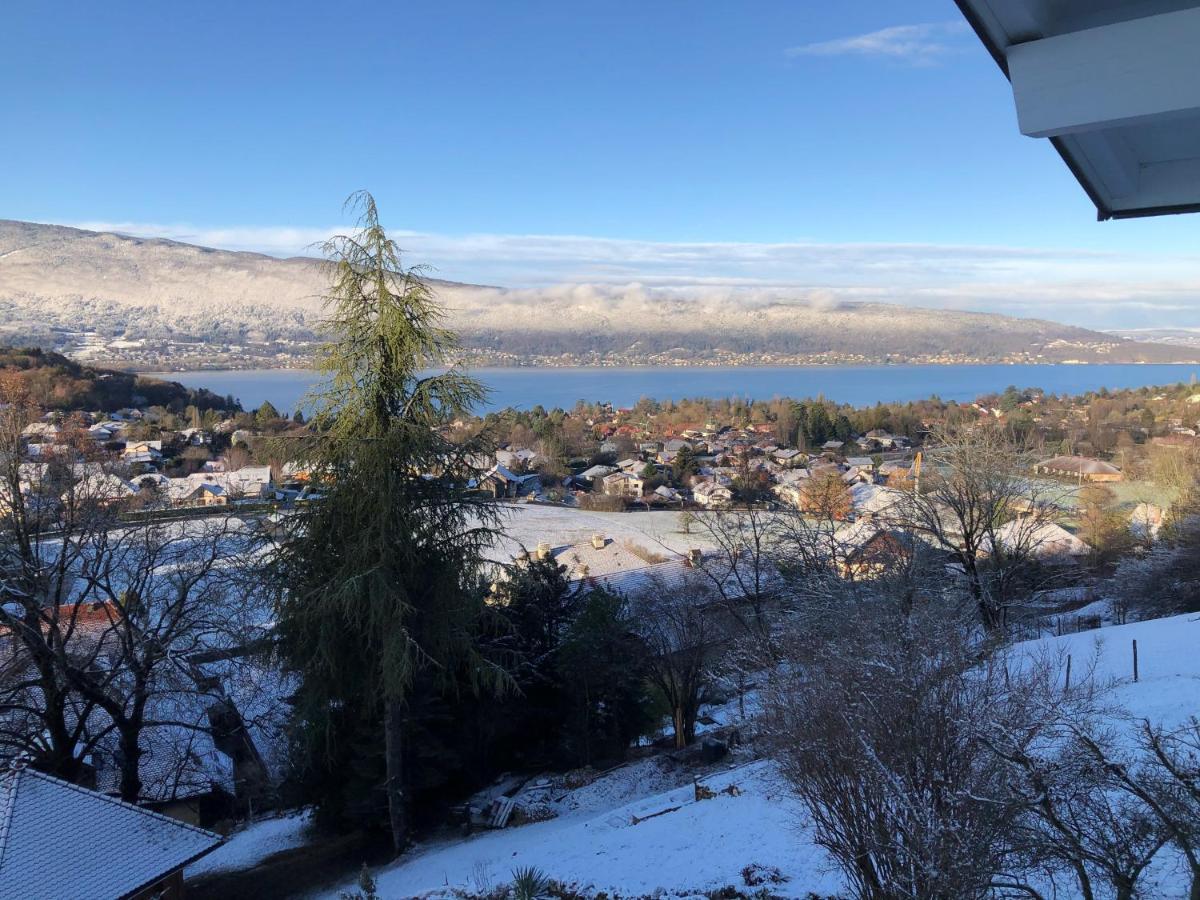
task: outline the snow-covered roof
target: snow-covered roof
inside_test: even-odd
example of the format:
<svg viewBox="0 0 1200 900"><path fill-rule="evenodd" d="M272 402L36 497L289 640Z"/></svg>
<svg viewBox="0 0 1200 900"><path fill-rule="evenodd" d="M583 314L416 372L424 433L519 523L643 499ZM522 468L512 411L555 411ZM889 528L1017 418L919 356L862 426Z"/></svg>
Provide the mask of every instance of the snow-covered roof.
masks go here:
<svg viewBox="0 0 1200 900"><path fill-rule="evenodd" d="M74 494L77 498L101 502L113 502L127 498L136 494L138 489L130 482L112 472L102 472L97 474L89 474L80 481L74 489ZM69 490L63 498L70 495Z"/></svg>
<svg viewBox="0 0 1200 900"><path fill-rule="evenodd" d="M615 471L615 467L604 465L595 465L579 473L578 477L585 480L592 480L596 478L601 478Z"/></svg>
<svg viewBox="0 0 1200 900"><path fill-rule="evenodd" d="M600 537L601 547L597 548L590 540L554 548L551 553L558 563L567 567L571 578L576 579L588 576L605 576L620 572L643 568L648 565L649 551L635 552L633 543L625 541L617 541L607 537Z"/></svg>
<svg viewBox="0 0 1200 900"><path fill-rule="evenodd" d="M515 473L501 464L497 463L482 477L486 478L496 478L502 481L520 484L538 480L540 476L536 473L519 474Z"/></svg>
<svg viewBox="0 0 1200 900"><path fill-rule="evenodd" d="M617 471L604 476L602 480L605 485L615 484L621 481L641 482L642 480L639 474L628 471Z"/></svg>
<svg viewBox="0 0 1200 900"><path fill-rule="evenodd" d="M1038 462L1036 469L1055 472L1066 472L1085 476L1104 475L1121 475L1121 469L1109 463L1096 459L1078 456L1060 456Z"/></svg>
<svg viewBox="0 0 1200 900"><path fill-rule="evenodd" d="M0 897L27 900L58 900L62 898L122 898L131 894L212 851L223 842L219 835L27 768L17 768L0 777Z"/></svg>
<svg viewBox="0 0 1200 900"><path fill-rule="evenodd" d="M271 471L269 466L255 466L253 467L244 467L233 472L214 472L208 471L193 473L186 477L194 490L202 486L219 486L232 496L261 496L271 482Z"/></svg>
<svg viewBox="0 0 1200 900"><path fill-rule="evenodd" d="M1081 556L1089 553L1091 548L1082 540L1056 523L1031 521L1019 517L1003 524L996 531L996 537L1001 546L1009 549L1020 548L1039 558L1045 559Z"/></svg>
<svg viewBox="0 0 1200 900"><path fill-rule="evenodd" d="M863 518L838 527L832 537L838 553L848 556L852 556L865 550L876 537L893 533L886 525L876 520Z"/></svg>
<svg viewBox="0 0 1200 900"><path fill-rule="evenodd" d="M753 561L749 554L735 559L720 553L708 553L693 559L688 556L678 556L662 561L601 576L590 576L589 581L597 587L635 600L667 591L685 592L693 595L698 603L721 597L731 600L744 598L749 590L754 590ZM772 566L763 559L757 589L767 591L777 587L779 576Z"/></svg>

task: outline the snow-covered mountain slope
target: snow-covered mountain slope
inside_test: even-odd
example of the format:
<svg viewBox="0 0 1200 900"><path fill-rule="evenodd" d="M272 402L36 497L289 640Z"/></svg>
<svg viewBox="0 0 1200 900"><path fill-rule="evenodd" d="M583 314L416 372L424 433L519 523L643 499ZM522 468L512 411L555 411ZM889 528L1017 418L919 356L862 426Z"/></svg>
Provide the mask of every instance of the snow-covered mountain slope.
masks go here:
<svg viewBox="0 0 1200 900"><path fill-rule="evenodd" d="M1095 331L1036 319L875 303L833 302L808 289L743 291L578 284L518 291L437 281L439 298L449 311L448 324L461 332L467 347L500 359L552 360L564 354L575 360L602 358L683 362L735 358L742 360L876 362L888 360L1174 362L1195 360L1196 348L1134 342ZM282 259L254 253L210 249L163 239L146 239L58 226L0 220L0 328L33 335L38 325L70 330L85 326L139 339L160 340L247 334L258 340L308 340L319 327L326 276L317 260L308 257Z"/></svg>

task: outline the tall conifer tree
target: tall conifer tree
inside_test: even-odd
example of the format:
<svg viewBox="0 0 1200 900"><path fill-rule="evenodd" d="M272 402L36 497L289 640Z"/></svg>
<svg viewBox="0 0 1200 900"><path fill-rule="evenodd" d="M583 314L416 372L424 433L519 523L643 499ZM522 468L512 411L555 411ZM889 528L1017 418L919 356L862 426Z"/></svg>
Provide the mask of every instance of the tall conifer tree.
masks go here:
<svg viewBox="0 0 1200 900"><path fill-rule="evenodd" d="M415 685L443 687L468 681L478 687L498 687L505 676L476 653L473 638L482 607L481 553L491 538L494 512L469 492L483 438L457 444L444 437L444 426L485 396L480 384L448 364L456 347L456 337L441 325L442 313L420 269L403 267L399 249L382 228L372 195L360 191L347 201L360 215L356 233L331 239L323 248L330 265L331 287L326 302L331 339L319 358L325 386L313 399L312 435L296 453L319 485L324 498L300 510L275 559L280 586L279 630L283 655L301 680L297 708L312 766L336 766L338 743L382 733L386 770L385 790L390 831L397 853L407 846L409 831L407 716Z"/></svg>

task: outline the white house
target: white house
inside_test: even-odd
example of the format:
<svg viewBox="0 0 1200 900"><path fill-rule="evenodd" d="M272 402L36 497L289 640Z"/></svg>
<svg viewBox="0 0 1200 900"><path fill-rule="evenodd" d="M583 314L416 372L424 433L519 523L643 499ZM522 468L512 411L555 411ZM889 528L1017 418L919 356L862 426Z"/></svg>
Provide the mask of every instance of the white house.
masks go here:
<svg viewBox="0 0 1200 900"><path fill-rule="evenodd" d="M618 471L605 476L603 480L603 487L605 495L636 499L641 497L644 489L644 481L639 475L625 471Z"/></svg>
<svg viewBox="0 0 1200 900"><path fill-rule="evenodd" d="M733 492L728 486L715 482L702 482L693 486L692 493L696 502L703 506L711 508L727 506L733 502Z"/></svg>

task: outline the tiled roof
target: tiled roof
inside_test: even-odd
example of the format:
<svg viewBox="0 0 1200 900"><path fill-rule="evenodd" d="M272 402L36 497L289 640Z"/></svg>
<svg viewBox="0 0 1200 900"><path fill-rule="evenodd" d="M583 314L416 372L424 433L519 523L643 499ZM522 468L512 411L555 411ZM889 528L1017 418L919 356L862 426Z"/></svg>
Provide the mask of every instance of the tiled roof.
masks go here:
<svg viewBox="0 0 1200 900"><path fill-rule="evenodd" d="M80 900L113 900L127 896L215 849L224 840L218 835L26 768L19 768L0 775L0 900L58 900L65 897Z"/></svg>

